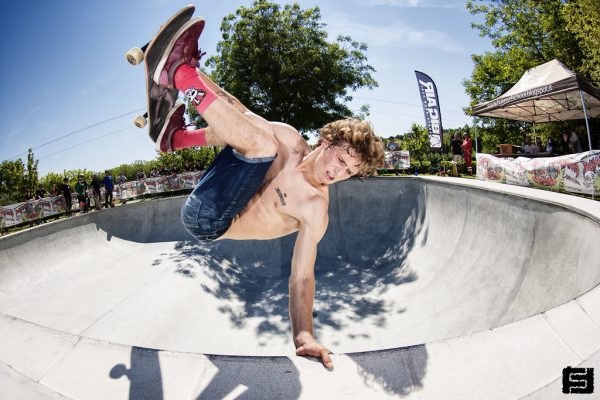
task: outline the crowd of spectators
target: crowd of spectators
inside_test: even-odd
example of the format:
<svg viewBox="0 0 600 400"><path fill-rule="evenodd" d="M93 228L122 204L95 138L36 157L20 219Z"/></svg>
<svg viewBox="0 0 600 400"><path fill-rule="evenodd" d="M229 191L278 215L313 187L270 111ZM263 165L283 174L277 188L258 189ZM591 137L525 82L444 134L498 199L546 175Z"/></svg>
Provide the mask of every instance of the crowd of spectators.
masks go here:
<svg viewBox="0 0 600 400"><path fill-rule="evenodd" d="M123 171L115 179L107 169L101 177L99 174L93 174L90 182L88 183L83 174L78 174L76 183L72 186L69 182L69 178L65 177L60 185L53 183L49 192L41 183L35 191L28 190L23 197L23 201L27 202L33 200L62 195L65 200L65 216L70 218L73 214L72 194L76 192L81 214L88 213L93 209L98 210L102 208L111 208L116 206L113 197L115 186L119 186L129 182ZM171 176L184 172L201 171L201 165L187 162L183 169L162 167L158 169L151 169L149 177L153 178L163 176ZM147 177L145 173L140 170L135 174L134 179L139 181ZM102 188L104 188L104 196L102 196ZM43 224L43 219L38 222ZM123 199L121 203L126 203Z"/></svg>
<svg viewBox="0 0 600 400"><path fill-rule="evenodd" d="M552 138L549 138L544 146L540 137L536 137L534 143L528 136L525 140L520 149L519 153L529 155L539 155L558 156L570 154L581 153L582 149L579 139L576 133L572 131L563 130L559 141L555 142Z"/></svg>

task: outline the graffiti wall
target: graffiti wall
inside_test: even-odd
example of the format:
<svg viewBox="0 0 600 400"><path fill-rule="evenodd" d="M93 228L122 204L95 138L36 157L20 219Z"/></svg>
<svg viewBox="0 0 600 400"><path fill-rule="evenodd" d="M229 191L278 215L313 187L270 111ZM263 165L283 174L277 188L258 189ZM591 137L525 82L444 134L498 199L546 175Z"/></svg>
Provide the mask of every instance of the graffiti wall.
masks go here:
<svg viewBox="0 0 600 400"><path fill-rule="evenodd" d="M600 151L595 150L587 152L554 157L536 158L519 157L514 159L510 158L500 158L485 154L477 154L477 179L524 186L537 187L560 191L596 195L600 194Z"/></svg>
<svg viewBox="0 0 600 400"><path fill-rule="evenodd" d="M181 174L151 178L147 178L115 185L113 192L113 199L127 200L147 194L152 194L177 190L195 187L203 173L201 172L187 172ZM65 212L66 210L66 203L64 198L61 194L60 196L49 197L0 207L0 228L12 226ZM72 210L79 210L79 206L76 193L72 193ZM94 198L92 190L90 189L86 192L91 201L91 205L94 206ZM105 189L101 187L101 202L104 202Z"/></svg>
<svg viewBox="0 0 600 400"><path fill-rule="evenodd" d="M410 168L410 154L408 150L402 150L398 151L384 151L385 158L384 165L383 169L406 169Z"/></svg>

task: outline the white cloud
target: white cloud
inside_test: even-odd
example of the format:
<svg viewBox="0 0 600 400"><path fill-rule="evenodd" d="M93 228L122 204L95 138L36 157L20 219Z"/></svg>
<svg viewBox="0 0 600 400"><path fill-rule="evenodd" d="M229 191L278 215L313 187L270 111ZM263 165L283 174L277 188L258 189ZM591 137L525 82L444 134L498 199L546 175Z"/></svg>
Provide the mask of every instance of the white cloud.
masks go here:
<svg viewBox="0 0 600 400"><path fill-rule="evenodd" d="M338 15L329 18L327 27L332 39L340 35L349 35L355 40L366 43L370 46L405 47L413 47L432 48L451 53L462 53L466 50L463 45L452 37L452 35L445 32L434 30L420 30L409 25L399 22L389 25L381 25L373 26L350 21L346 16Z"/></svg>

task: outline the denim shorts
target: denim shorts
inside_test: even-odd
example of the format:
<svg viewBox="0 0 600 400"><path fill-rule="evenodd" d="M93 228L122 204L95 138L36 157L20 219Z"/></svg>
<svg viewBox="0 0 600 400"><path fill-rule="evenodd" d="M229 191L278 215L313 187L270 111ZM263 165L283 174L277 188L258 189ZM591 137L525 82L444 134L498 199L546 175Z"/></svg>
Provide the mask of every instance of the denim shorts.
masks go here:
<svg viewBox="0 0 600 400"><path fill-rule="evenodd" d="M210 241L222 236L229 228L234 217L243 210L260 187L268 170L276 157L254 158L248 158L238 153L232 148L227 146L219 153L210 166L204 173L200 181L188 197L181 210L181 217L183 224L190 234L199 240Z"/></svg>

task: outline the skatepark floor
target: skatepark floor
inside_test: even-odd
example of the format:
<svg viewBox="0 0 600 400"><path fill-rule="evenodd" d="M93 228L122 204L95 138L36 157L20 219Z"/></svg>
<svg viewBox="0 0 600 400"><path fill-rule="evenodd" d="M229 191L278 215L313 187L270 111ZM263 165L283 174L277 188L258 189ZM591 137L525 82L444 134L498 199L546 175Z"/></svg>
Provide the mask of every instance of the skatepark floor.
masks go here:
<svg viewBox="0 0 600 400"><path fill-rule="evenodd" d="M272 241L219 241L207 244L193 241L178 220L183 197L145 201L52 222L0 238L0 382L0 398L147 399L278 398L311 398L510 399L562 399L562 372L566 366L600 367L600 203L588 199L532 189L464 179L428 177L383 177L341 182L330 189L330 225L318 249L314 316L316 337L333 352L334 370L328 371L315 359L295 356L290 330L287 281L295 235Z"/></svg>

